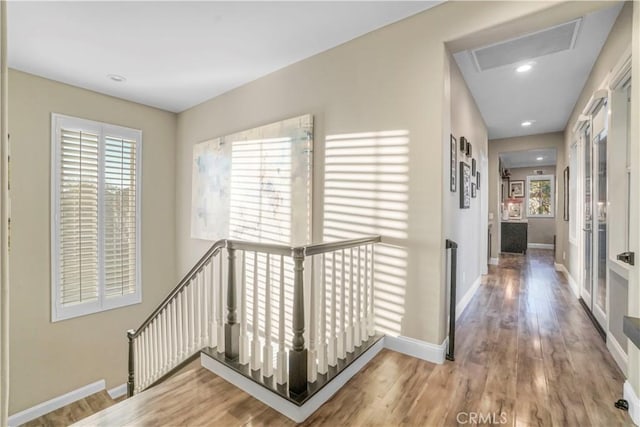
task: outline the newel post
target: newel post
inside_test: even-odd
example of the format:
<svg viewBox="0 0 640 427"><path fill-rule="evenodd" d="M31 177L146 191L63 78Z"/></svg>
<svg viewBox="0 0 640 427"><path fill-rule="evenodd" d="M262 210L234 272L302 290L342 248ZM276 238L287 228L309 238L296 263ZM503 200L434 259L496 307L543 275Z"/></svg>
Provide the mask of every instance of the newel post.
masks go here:
<svg viewBox="0 0 640 427"><path fill-rule="evenodd" d="M239 338L240 326L237 322L236 307L237 303L235 271L235 249L227 247L228 257L227 294L227 317L225 325L225 358L232 360L236 360L239 355Z"/></svg>
<svg viewBox="0 0 640 427"><path fill-rule="evenodd" d="M293 308L293 317L292 321L293 331L292 348L289 354L289 390L291 394L300 395L307 391L307 352L303 335L305 326L304 323L304 306L303 271L304 253L302 248L295 250L293 255L294 265L294 285Z"/></svg>
<svg viewBox="0 0 640 427"><path fill-rule="evenodd" d="M127 398L132 397L134 393L134 381L135 377L134 366L135 357L134 352L134 337L135 331L132 329L127 331L128 343L128 369L127 392Z"/></svg>

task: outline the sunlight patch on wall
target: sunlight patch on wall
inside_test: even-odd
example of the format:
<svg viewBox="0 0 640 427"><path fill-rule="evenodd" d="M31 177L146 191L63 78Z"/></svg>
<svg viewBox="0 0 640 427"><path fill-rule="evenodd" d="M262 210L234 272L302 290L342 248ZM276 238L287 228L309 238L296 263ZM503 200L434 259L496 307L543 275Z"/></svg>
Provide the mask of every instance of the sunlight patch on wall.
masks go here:
<svg viewBox="0 0 640 427"><path fill-rule="evenodd" d="M408 221L409 132L404 130L388 131L330 135L326 138L325 151L324 212L323 241L330 241L360 237L368 235L382 235L384 243L377 245L375 252L375 303L376 327L378 331L393 335L401 334L402 322L405 311L405 294L408 266L406 245Z"/></svg>

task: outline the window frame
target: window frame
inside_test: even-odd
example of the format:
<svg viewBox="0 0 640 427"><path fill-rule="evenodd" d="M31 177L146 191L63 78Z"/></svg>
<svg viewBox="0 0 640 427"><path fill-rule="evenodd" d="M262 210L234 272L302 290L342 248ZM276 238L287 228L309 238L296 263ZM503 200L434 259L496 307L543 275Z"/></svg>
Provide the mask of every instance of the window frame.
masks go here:
<svg viewBox="0 0 640 427"><path fill-rule="evenodd" d="M555 209L556 205L555 200L555 175L531 175L527 176L526 185L526 198L525 202L526 216L529 218L555 218ZM529 211L530 189L531 181L542 181L545 180L550 180L550 214L530 214Z"/></svg>
<svg viewBox="0 0 640 427"><path fill-rule="evenodd" d="M51 113L51 168L50 172L51 188L50 222L51 248L50 262L51 266L51 321L55 322L141 303L142 299L142 227L141 223L142 207L142 131L126 127L55 113ZM60 300L59 254L60 242L60 225L58 220L60 209L61 149L60 132L62 128L87 132L94 132L99 135L98 150L98 269L98 300L64 306ZM106 297L104 278L104 242L105 238L104 219L104 192L105 168L104 164L105 140L107 135L112 137L132 139L136 141L136 194L135 198L136 210L136 251L135 256L136 284L134 293L117 297Z"/></svg>

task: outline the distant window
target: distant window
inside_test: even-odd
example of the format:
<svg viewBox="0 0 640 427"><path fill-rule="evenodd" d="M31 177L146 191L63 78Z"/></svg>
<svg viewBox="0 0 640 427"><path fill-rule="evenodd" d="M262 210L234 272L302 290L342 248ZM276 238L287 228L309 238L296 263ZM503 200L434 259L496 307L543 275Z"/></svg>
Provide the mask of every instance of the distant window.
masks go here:
<svg viewBox="0 0 640 427"><path fill-rule="evenodd" d="M52 122L52 321L62 320L141 302L140 271L140 177L141 131L82 119L53 114Z"/></svg>
<svg viewBox="0 0 640 427"><path fill-rule="evenodd" d="M553 175L541 175L537 176L527 176L527 217L554 217L555 207L555 195L554 186L555 184Z"/></svg>

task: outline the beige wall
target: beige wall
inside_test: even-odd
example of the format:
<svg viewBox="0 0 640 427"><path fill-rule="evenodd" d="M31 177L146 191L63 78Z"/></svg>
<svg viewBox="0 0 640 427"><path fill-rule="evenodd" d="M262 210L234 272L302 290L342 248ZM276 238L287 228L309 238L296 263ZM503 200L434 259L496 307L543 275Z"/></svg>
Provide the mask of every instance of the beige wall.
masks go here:
<svg viewBox="0 0 640 427"><path fill-rule="evenodd" d="M564 136L562 132L553 133L541 134L519 137L494 140L489 140L489 212L493 214L493 226L496 231L500 223L500 190L501 182L498 170L500 153L523 151L538 149L554 148L557 152L557 163L555 167L540 168L546 170L552 169L555 176L561 178L556 180L556 211L554 219L552 219L554 232L557 236L556 263L563 258L564 245L558 230L562 230L563 224L563 197L564 193L562 182L564 163ZM499 232L492 233L492 252L495 258L499 252ZM537 234L538 220L534 220L530 228L530 233ZM550 242L535 242L530 238L529 243L552 243L552 237ZM548 230L550 227L542 227Z"/></svg>
<svg viewBox="0 0 640 427"><path fill-rule="evenodd" d="M554 218L527 218L528 222L528 243L539 244L553 244L553 239L556 232L556 219L554 215ZM511 176L511 181L520 180L525 181L525 187L528 176L536 175L535 170L542 170L544 175L552 175L556 177L556 165L548 166L524 168L510 168ZM563 199L557 199L556 215L563 215ZM556 186L563 186L562 175L560 175L562 181L558 182L556 178L556 182Z"/></svg>
<svg viewBox="0 0 640 427"><path fill-rule="evenodd" d="M137 327L176 283L175 256L175 145L176 118L173 114L11 70L9 78L9 130L11 137L11 186L12 210L10 267L11 271L10 368L11 377L10 410L12 414L100 379L105 379L110 389L127 381L127 347L126 330ZM142 167L142 303L97 314L51 323L50 270L50 210L51 112L86 118L139 129L143 132Z"/></svg>
<svg viewBox="0 0 640 427"><path fill-rule="evenodd" d="M393 320L400 324L401 334L433 343L441 343L445 337L444 246L443 191L449 183L443 183L443 147L448 147L449 128L442 125L450 105L443 92L443 82L447 74L445 42L550 6L552 2L528 2L447 2L423 13L373 32L333 49L285 68L181 113L178 118L177 177L177 229L178 271L184 273L198 259L211 243L190 239L191 158L193 146L196 142L304 113L312 113L315 118L314 178L319 184L323 177L323 148L325 135L390 130L405 130L409 132L409 175L407 239L398 243L388 238L408 251L403 313ZM313 201L314 236L322 236L322 186L315 185ZM465 25L455 25L463 19Z"/></svg>
<svg viewBox="0 0 640 427"><path fill-rule="evenodd" d="M476 281L487 269L487 226L488 194L487 177L488 151L487 147L488 135L485 123L454 59L449 55L447 64L450 70L450 81L445 83L445 87L449 87L450 99L449 120L445 115L445 128L448 119L450 123L450 133L456 137L458 146L462 135L472 143L472 153L481 174L482 182L476 198L471 199L470 209L460 209L459 161L464 161L471 166L471 159L467 159L457 147L457 191L451 193L449 183L449 163L450 159L449 146L445 145L443 164L447 165L444 169L443 217L445 237L458 242L457 299L458 304Z"/></svg>

